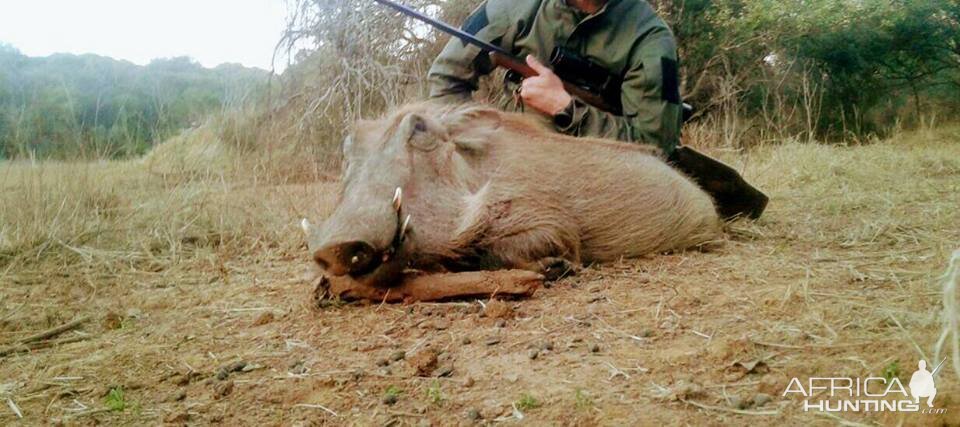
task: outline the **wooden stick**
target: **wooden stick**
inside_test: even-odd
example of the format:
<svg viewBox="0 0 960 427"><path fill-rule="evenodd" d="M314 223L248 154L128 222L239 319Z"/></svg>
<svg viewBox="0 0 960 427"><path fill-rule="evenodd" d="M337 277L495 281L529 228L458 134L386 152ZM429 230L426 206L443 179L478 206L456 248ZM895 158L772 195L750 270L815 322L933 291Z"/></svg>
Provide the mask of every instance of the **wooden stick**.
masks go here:
<svg viewBox="0 0 960 427"><path fill-rule="evenodd" d="M324 406L317 404L295 404L294 407L307 408L312 408L321 409L335 417L339 417L339 415L334 411Z"/></svg>
<svg viewBox="0 0 960 427"><path fill-rule="evenodd" d="M50 347L87 340L88 336L75 336L53 341L45 341L14 345L6 348L0 349L0 357L4 357L11 354L30 351L42 348Z"/></svg>
<svg viewBox="0 0 960 427"><path fill-rule="evenodd" d="M68 323L62 325L19 340L21 344L27 344L32 342L44 340L53 337L69 330L73 329L90 320L90 316L83 316Z"/></svg>
<svg viewBox="0 0 960 427"><path fill-rule="evenodd" d="M315 282L314 298L319 303L327 299L338 298L345 301L364 300L379 302L393 302L436 301L454 299L479 298L488 298L495 295L522 297L529 297L543 284L543 276L535 272L524 270L498 270L455 273L438 273L434 274L406 273L399 286L388 288L378 288L361 284L347 276L320 276Z"/></svg>
<svg viewBox="0 0 960 427"><path fill-rule="evenodd" d="M6 398L8 407L12 410L17 417L18 418L22 419L23 415L21 411L14 401L10 398L8 396L7 400Z"/></svg>
<svg viewBox="0 0 960 427"><path fill-rule="evenodd" d="M777 415L781 412L772 410L768 411L762 411L744 410L721 407L703 404L692 400L680 399L683 402L701 409L733 413L743 415L768 416Z"/></svg>

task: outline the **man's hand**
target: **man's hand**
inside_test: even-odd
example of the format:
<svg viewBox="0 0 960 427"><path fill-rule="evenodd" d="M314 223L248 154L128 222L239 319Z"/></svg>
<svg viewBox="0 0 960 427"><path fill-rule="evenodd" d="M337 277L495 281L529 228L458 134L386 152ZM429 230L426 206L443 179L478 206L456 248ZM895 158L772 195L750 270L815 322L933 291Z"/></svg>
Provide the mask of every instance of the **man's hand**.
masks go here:
<svg viewBox="0 0 960 427"><path fill-rule="evenodd" d="M537 72L537 76L525 78L522 83L520 94L524 104L550 116L554 116L568 106L573 99L566 91L560 78L548 68L539 63L535 57L529 54L526 58L526 63Z"/></svg>

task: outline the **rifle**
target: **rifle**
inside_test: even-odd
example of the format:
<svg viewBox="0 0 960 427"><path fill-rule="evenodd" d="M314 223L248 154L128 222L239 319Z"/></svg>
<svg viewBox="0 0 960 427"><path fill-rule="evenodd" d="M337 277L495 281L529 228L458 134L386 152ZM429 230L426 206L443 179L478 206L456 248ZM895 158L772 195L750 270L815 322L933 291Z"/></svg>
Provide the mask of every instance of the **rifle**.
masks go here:
<svg viewBox="0 0 960 427"><path fill-rule="evenodd" d="M690 177L713 198L720 216L725 219L746 216L755 219L761 215L768 202L767 196L747 183L735 169L688 147L678 145L666 160ZM554 72L562 80L564 89L572 96L594 107L618 116L623 115L620 97L622 79L601 66L562 47L557 47L551 54L549 63ZM524 60L516 57L504 49L441 21L432 18L420 12L389 0L373 0L378 3L391 8L460 39L465 44L471 44L488 53L492 64L507 69L523 78L538 76L537 72L526 64ZM692 115L693 109L689 104L681 103L683 122Z"/></svg>
<svg viewBox="0 0 960 427"><path fill-rule="evenodd" d="M551 55L551 67L563 82L564 88L569 94L596 108L622 116L622 107L619 94L621 80L599 65L575 55L565 49L557 47ZM475 36L406 6L387 0L373 0L432 26L450 35L458 38L466 44L472 44L487 52L493 64L511 71L524 78L538 76L537 72L526 64L525 60L517 57L500 47L480 39Z"/></svg>

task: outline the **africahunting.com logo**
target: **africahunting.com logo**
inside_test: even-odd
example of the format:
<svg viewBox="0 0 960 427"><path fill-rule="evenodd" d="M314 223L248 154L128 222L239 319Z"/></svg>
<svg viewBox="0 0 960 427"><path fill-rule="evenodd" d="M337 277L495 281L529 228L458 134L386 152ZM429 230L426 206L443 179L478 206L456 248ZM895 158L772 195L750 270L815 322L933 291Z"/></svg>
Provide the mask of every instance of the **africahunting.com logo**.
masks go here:
<svg viewBox="0 0 960 427"><path fill-rule="evenodd" d="M804 398L803 411L842 412L915 412L927 414L943 414L947 410L943 408L935 408L934 402L937 392L934 378L942 366L943 361L932 371L928 371L926 362L920 359L917 370L912 375L906 388L897 376L860 378L840 377L808 377L806 384L796 377L792 379L783 393L783 397L800 396Z"/></svg>

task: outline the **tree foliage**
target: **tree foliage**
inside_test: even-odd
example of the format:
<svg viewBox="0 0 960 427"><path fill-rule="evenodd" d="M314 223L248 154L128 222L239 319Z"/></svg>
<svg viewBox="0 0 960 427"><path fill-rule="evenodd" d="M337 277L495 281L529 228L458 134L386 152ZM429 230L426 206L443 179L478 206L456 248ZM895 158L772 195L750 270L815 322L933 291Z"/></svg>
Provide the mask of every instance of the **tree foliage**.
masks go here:
<svg viewBox="0 0 960 427"><path fill-rule="evenodd" d="M209 114L255 93L267 80L267 72L235 65L222 65L214 69L206 69L188 58L157 59L145 67L94 55L79 55L57 54L41 58L26 57L12 47L0 45L0 157L111 157L141 154L153 144L182 129L202 121Z"/></svg>
<svg viewBox="0 0 960 427"><path fill-rule="evenodd" d="M815 103L808 113L815 116L799 122L818 123L812 131L823 137L842 132L860 135L879 132L896 120L911 122L936 113L942 117L956 110L960 77L960 2L953 0L662 0L656 3L676 30L685 64L687 95L698 104L715 110L729 97L736 97L740 115L753 116L769 114L772 108L790 109L791 104ZM790 127L791 123L782 114L773 125Z"/></svg>

